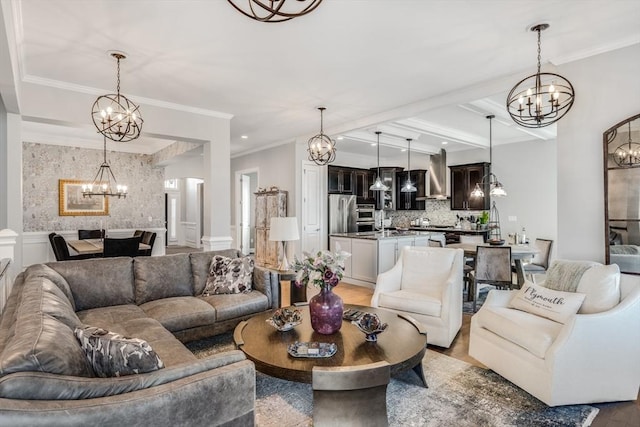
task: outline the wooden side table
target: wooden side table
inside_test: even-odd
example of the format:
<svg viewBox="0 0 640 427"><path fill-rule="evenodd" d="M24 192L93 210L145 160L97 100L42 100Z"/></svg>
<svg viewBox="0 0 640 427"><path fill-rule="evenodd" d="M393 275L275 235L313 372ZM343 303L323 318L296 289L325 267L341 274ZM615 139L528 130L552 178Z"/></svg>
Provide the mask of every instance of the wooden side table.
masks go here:
<svg viewBox="0 0 640 427"><path fill-rule="evenodd" d="M293 305L294 303L307 302L306 291L306 286L301 286L299 287L295 285L296 272L292 270L283 271L275 270L275 273L278 274L278 279L280 283L280 293L279 306L282 307L282 288L281 281L290 281L290 305Z"/></svg>

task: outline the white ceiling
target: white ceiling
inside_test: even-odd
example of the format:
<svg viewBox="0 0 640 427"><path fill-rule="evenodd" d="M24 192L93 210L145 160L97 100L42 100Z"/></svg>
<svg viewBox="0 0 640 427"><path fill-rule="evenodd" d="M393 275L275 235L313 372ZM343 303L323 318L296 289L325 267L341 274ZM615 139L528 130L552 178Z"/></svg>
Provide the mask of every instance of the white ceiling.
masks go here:
<svg viewBox="0 0 640 427"><path fill-rule="evenodd" d="M446 140L448 152L488 145L487 112L495 113L493 141L497 144L556 137L553 126L534 132L517 127L503 110L507 92L519 79L535 72L536 35L526 29L535 23L550 22L552 27L542 34L542 62L560 64L640 42L640 2L636 0L511 0L326 0L309 15L281 23L258 23L236 12L227 1L165 0L2 0L3 19L12 33L6 36L15 49L14 65L20 83L28 83L37 89L18 97L21 111L28 116L50 87L66 89L70 99L57 99L61 109L69 106L74 92L112 93L115 88L115 62L106 52L119 49L129 56L121 65L122 92L140 104L143 117L146 105L169 105L174 109L214 115L231 114L232 156L319 132L319 106L327 106L324 121L326 133L346 137L338 143L344 152L370 151L376 128L383 130L385 145L406 145L405 137L416 138L411 148L423 152L436 152ZM43 123L36 117L28 117L24 134L39 141L74 144L96 139L90 124L90 105L86 105L86 123ZM135 143L115 149L152 153L173 141L145 135Z"/></svg>

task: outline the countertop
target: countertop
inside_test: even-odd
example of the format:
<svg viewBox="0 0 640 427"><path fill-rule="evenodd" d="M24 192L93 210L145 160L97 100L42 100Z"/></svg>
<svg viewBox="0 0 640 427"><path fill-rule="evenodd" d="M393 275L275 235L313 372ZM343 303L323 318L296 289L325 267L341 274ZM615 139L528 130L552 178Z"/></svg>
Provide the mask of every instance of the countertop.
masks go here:
<svg viewBox="0 0 640 427"><path fill-rule="evenodd" d="M452 232L468 234L483 234L489 232L489 229L479 230L465 230L460 228L450 227L444 227L422 226L412 226L408 229L416 231L443 232L442 233L448 232Z"/></svg>
<svg viewBox="0 0 640 427"><path fill-rule="evenodd" d="M334 233L329 236L334 237L340 237L373 240L393 239L396 238L420 236L423 235L428 237L431 233L426 230L410 230L406 231L390 230L385 229L384 234L381 232L363 232L341 233Z"/></svg>

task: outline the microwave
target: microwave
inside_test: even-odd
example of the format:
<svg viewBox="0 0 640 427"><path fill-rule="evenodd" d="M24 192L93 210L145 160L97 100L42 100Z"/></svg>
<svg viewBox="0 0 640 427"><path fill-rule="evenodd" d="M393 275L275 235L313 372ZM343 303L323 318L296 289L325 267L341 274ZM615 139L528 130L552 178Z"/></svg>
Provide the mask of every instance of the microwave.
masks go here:
<svg viewBox="0 0 640 427"><path fill-rule="evenodd" d="M372 204L358 204L356 210L356 214L357 222L374 222L375 218L375 206Z"/></svg>

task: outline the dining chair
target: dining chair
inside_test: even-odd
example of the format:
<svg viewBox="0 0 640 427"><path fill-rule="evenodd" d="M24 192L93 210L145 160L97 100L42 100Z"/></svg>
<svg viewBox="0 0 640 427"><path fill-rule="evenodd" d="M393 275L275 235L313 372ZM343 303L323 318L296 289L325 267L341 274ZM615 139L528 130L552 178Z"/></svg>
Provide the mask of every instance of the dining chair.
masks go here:
<svg viewBox="0 0 640 427"><path fill-rule="evenodd" d="M105 257L118 257L125 256L134 257L138 255L139 251L140 237L131 237L127 238L104 238L103 255Z"/></svg>
<svg viewBox="0 0 640 427"><path fill-rule="evenodd" d="M512 285L511 250L511 246L498 246L494 247L486 246L477 246L476 250L475 269L471 274L472 280L470 282L469 296L473 295L473 311L475 314L478 295L480 287L484 287L492 285L499 289L511 289Z"/></svg>
<svg viewBox="0 0 640 427"><path fill-rule="evenodd" d="M142 236L144 232L143 230L135 230L133 236L134 237L142 237Z"/></svg>
<svg viewBox="0 0 640 427"><path fill-rule="evenodd" d="M460 235L459 240L461 244L468 244L481 245L485 243L483 235ZM465 265L469 266L473 270L475 262L475 257L465 257Z"/></svg>
<svg viewBox="0 0 640 427"><path fill-rule="evenodd" d="M390 380L390 366L388 362L382 361L365 365L345 367L334 367L314 366L312 370L313 410L313 426L333 426L340 425L363 426L388 426L386 395L387 386Z"/></svg>
<svg viewBox="0 0 640 427"><path fill-rule="evenodd" d="M149 245L151 247L148 249L142 249L139 251L139 255L146 256L151 256L156 237L156 233L154 232L144 231L141 237L141 243Z"/></svg>
<svg viewBox="0 0 640 427"><path fill-rule="evenodd" d="M548 268L551 250L553 244L553 240L536 238L534 244L535 248L539 251L533 257L531 262L523 265L524 274L530 276L533 283L536 283L535 276L537 274L545 274Z"/></svg>
<svg viewBox="0 0 640 427"><path fill-rule="evenodd" d="M443 243L439 240L435 240L429 239L428 242L428 246L431 247L436 247L440 248L444 247Z"/></svg>
<svg viewBox="0 0 640 427"><path fill-rule="evenodd" d="M89 230L79 229L78 232L78 237L80 240L91 239L100 239L105 237L105 230L103 229L95 229Z"/></svg>
<svg viewBox="0 0 640 427"><path fill-rule="evenodd" d="M67 243L63 236L56 233L49 233L49 240L56 259L57 261L79 260L93 258L96 256L92 254L76 255L71 255L68 248Z"/></svg>

